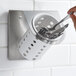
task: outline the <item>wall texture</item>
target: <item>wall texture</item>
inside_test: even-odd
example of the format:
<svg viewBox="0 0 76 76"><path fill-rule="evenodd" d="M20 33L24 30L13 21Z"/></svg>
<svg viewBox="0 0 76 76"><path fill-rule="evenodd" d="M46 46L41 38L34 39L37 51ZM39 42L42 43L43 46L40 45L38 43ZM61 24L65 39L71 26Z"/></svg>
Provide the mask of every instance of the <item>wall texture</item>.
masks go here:
<svg viewBox="0 0 76 76"><path fill-rule="evenodd" d="M0 0L0 76L76 76L76 34L75 30L73 26L72 20L70 18L69 20L64 22L65 23L63 24L68 23L70 24L66 31L66 35L65 38L61 44L53 45L40 60L36 61L32 62L34 61L27 61L23 60L17 61L9 61L7 57L7 46L8 48L7 41L7 19L8 11L11 10L55 10L59 11L61 17L62 19L65 15L66 17L67 12L71 7L76 6L76 1L74 0Z"/></svg>

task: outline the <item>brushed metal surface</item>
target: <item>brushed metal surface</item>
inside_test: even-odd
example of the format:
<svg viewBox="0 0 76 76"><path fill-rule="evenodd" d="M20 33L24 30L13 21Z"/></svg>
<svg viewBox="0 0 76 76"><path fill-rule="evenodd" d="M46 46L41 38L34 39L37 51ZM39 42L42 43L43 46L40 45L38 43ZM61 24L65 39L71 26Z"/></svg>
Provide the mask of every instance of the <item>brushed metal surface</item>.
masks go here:
<svg viewBox="0 0 76 76"><path fill-rule="evenodd" d="M8 31L9 35L8 40L8 58L12 60L16 60L19 59L17 60L24 59L21 55L20 52L19 53L17 46L18 48L18 40L19 42L20 38L22 38L22 37L26 32L28 28L28 25L24 15L22 11L9 11L8 20L8 29L9 27ZM25 25L27 26L24 26Z"/></svg>

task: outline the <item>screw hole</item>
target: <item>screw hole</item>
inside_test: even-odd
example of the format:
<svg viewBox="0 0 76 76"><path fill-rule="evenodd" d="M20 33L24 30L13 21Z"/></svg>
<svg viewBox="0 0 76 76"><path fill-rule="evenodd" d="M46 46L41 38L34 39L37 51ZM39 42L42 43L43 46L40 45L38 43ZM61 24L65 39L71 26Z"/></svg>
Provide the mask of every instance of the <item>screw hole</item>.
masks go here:
<svg viewBox="0 0 76 76"><path fill-rule="evenodd" d="M19 16L19 19L23 18L21 17L23 16Z"/></svg>

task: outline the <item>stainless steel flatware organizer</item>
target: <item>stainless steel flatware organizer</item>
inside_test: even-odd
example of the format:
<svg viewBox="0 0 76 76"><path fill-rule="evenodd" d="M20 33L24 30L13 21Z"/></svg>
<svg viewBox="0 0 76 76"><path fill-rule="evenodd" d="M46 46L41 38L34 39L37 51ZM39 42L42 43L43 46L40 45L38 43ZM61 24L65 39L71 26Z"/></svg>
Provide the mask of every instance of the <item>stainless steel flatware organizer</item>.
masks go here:
<svg viewBox="0 0 76 76"><path fill-rule="evenodd" d="M61 42L62 39L63 41L64 35L64 31L67 26L68 26L67 23L64 27L62 23L57 26L54 30L48 30L53 27L54 27L55 24L59 22L57 21L60 21L60 19L59 15L57 11L17 11L11 10L9 11L8 20L8 58L11 60L36 60L42 57L45 52L54 44Z"/></svg>

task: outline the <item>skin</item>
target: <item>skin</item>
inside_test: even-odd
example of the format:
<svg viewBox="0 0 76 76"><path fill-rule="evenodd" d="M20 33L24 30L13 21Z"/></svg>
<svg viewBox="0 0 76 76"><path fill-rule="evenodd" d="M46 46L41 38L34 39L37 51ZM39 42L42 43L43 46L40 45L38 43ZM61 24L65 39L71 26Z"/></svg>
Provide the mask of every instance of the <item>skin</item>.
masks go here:
<svg viewBox="0 0 76 76"><path fill-rule="evenodd" d="M74 24L74 25L76 31L76 16L73 14L70 15L70 16ZM76 6L72 8L68 11L68 15L70 12L76 12Z"/></svg>

